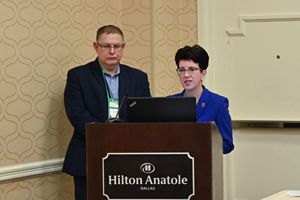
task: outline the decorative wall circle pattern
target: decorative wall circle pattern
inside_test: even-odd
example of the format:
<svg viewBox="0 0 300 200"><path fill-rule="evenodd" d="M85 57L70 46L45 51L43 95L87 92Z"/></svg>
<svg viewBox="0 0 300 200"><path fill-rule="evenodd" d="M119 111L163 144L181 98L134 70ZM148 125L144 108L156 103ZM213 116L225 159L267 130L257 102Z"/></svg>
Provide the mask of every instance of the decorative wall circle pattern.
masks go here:
<svg viewBox="0 0 300 200"><path fill-rule="evenodd" d="M187 45L197 44L197 25L196 0L179 0L175 2L171 0L118 0L114 1L106 0L67 0L63 1L55 0L0 0L0 7L0 121L0 167L64 157L73 129L66 116L63 103L63 93L67 71L72 68L94 60L97 56L91 44L95 41L97 28L106 24L113 24L118 26L124 31L126 46L122 63L145 71L148 75L153 96L165 96L182 90L175 71L174 56L178 48ZM19 199L33 199L37 198L50 199L72 199L73 193L72 179L64 174L60 174L27 180L9 182L0 185L0 199L16 199L16 194L21 195ZM50 192L47 188L51 188Z"/></svg>

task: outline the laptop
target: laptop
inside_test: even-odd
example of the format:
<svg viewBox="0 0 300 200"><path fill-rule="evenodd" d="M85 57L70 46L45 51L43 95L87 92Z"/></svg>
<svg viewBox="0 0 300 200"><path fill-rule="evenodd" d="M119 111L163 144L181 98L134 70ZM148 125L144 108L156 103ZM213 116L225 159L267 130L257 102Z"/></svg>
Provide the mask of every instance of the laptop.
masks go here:
<svg viewBox="0 0 300 200"><path fill-rule="evenodd" d="M196 99L193 97L127 97L126 102L127 122L133 123L162 122L197 122L196 107Z"/></svg>

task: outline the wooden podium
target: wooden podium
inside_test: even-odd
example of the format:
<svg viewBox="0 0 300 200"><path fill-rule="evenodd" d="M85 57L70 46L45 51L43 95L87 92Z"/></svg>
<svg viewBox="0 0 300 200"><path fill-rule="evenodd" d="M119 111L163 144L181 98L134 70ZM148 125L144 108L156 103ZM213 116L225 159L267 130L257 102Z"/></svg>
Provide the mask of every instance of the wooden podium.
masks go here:
<svg viewBox="0 0 300 200"><path fill-rule="evenodd" d="M222 138L216 126L212 123L129 123L97 124L87 124L87 167L88 189L88 200L125 199L131 199L131 198L110 197L112 195L103 194L107 187L109 190L113 184L119 184L116 188L126 184L127 189L123 190L120 195L127 193L130 188L138 188L138 190L157 190L155 191L141 191L142 194L151 194L159 191L161 187L167 187L167 184L176 189L172 191L177 192L181 186L186 186L187 182L193 181L193 194L186 198L181 198L163 196L158 198L149 197L145 198L132 197L132 199L163 199L223 200L223 153ZM192 165L193 172L192 179L186 178L181 178L185 175L178 175L178 180L175 178L168 177L168 173L164 175L160 174L163 178L157 179L161 181L154 186L149 184L149 187L144 187L140 178L132 178L122 175L124 166L129 162L125 160L125 164L112 164L113 167L104 167L108 159L110 164L114 154L127 155L138 155L139 158L144 155L168 155L173 153L186 154L193 160ZM110 183L106 184L108 177L104 182L105 170L111 170L116 166L122 173L109 174L109 179ZM148 166L146 173L150 176L155 167L157 171L162 167L153 166L152 172L150 164L146 162ZM168 167L171 173L173 167L181 166L181 162L176 158L173 163L172 167ZM127 194L135 195L138 192L131 191ZM162 158L163 162L167 162L168 159ZM135 162L136 158L131 160ZM149 183L154 183L148 180Z"/></svg>

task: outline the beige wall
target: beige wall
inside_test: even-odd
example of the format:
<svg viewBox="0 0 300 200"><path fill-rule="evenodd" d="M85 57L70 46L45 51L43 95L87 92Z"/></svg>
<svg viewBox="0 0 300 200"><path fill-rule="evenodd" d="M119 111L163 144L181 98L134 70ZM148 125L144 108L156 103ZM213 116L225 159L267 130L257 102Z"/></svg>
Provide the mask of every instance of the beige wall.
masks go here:
<svg viewBox="0 0 300 200"><path fill-rule="evenodd" d="M119 26L124 32L127 45L124 54L123 63L140 69L149 74L152 96L163 96L182 91L175 72L174 56L177 49L185 45L197 44L197 0L87 0L83 1L79 0L25 0L15 1L1 0L0 5L0 138L0 172L3 167L10 168L25 163L29 163L55 159L64 157L72 132L72 128L66 117L63 102L63 93L67 71L71 68L93 60L97 57L92 46L96 31L101 25L112 24ZM8 180L0 182L0 199L73 199L73 192L72 178L61 173L49 176L45 175L37 178L27 178L23 180Z"/></svg>
<svg viewBox="0 0 300 200"><path fill-rule="evenodd" d="M223 1L211 0L199 0L207 9L201 11L201 15L207 18L199 18L199 33L206 33L203 42L207 45L211 59L208 75L205 79L209 78L209 84L205 83L211 90L229 98L229 109L233 120L251 124L254 128L236 127L233 132L235 148L233 152L228 155L224 156L225 186L225 200L256 200L261 199L283 190L300 190L299 176L300 162L300 128L274 128L276 124L291 121L299 122L300 118L299 77L298 79L300 42L299 34L300 30L300 1L296 0L287 1L283 0L272 1L272 5L269 0L227 0ZM273 129L267 126L267 122L272 123ZM250 122L258 120L257 124ZM276 55L281 56L279 60Z"/></svg>
<svg viewBox="0 0 300 200"><path fill-rule="evenodd" d="M51 175L39 177L35 177L28 179L12 181L2 182L0 185L0 200L15 200L36 199L48 199L63 200L67 200L74 199L72 190L70 189L72 184L73 184L72 180L69 175L63 174L55 174Z"/></svg>

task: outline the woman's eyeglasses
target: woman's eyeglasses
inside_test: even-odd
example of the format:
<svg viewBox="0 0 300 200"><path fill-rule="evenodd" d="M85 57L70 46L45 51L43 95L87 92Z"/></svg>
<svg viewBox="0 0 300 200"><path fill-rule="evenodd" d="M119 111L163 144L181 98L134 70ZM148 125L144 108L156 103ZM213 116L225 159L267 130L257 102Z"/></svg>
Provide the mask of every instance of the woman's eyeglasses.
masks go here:
<svg viewBox="0 0 300 200"><path fill-rule="evenodd" d="M200 70L201 73L202 71L202 70L198 68L192 67L187 68L189 69L182 68L176 69L177 74L180 75L187 73L186 72L186 71L190 74L194 74L198 71L196 70Z"/></svg>

